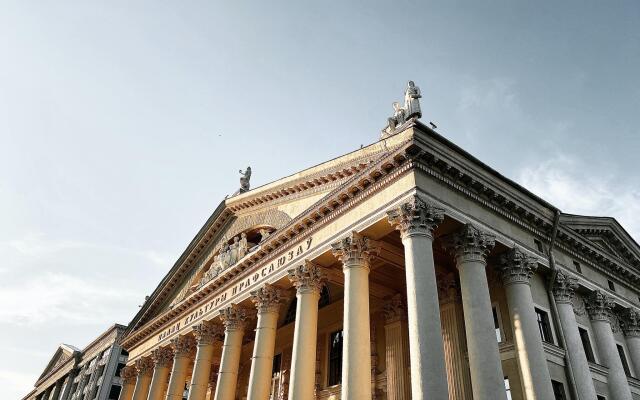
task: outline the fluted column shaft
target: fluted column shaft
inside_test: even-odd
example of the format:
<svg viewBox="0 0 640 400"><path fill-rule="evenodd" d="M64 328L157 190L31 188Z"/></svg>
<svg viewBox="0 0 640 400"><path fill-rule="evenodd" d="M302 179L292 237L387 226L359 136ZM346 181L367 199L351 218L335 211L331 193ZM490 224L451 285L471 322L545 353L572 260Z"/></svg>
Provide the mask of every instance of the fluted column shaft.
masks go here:
<svg viewBox="0 0 640 400"><path fill-rule="evenodd" d="M170 366L173 356L172 350L168 348L153 349L151 357L154 363L153 375L151 380L149 392L147 399L150 400L162 400L165 392L167 388L169 371Z"/></svg>
<svg viewBox="0 0 640 400"><path fill-rule="evenodd" d="M281 300L281 293L279 289L267 284L261 288L252 293L252 301L256 304L257 310L257 325L249 381L248 395L247 400L268 400L270 395L270 389L273 365L278 317Z"/></svg>
<svg viewBox="0 0 640 400"><path fill-rule="evenodd" d="M385 358L386 364L387 400L409 400L411 397L411 391L409 371L408 366L410 362L409 349L409 344L406 338L407 324L405 315L406 313L406 308L402 300L402 296L396 295L384 305L384 311L386 319L385 324Z"/></svg>
<svg viewBox="0 0 640 400"><path fill-rule="evenodd" d="M455 256L457 268L459 272L467 342L473 395L474 400L506 400L503 374L498 345L496 338L490 297L486 271L486 256L495 243L493 236L481 231L470 224L466 224L461 230L450 238L450 246Z"/></svg>
<svg viewBox="0 0 640 400"><path fill-rule="evenodd" d="M343 271L345 280L344 295L342 380L341 398L345 400L370 400L372 395L371 380L370 316L369 297L369 285L370 259L377 250L377 243L353 231L350 236L337 243L332 244L333 252L343 264Z"/></svg>
<svg viewBox="0 0 640 400"><path fill-rule="evenodd" d="M435 207L414 196L411 200L388 213L389 220L400 231L403 245L404 246L408 320L411 373L411 385L412 399L417 400L427 399L445 400L449 398L441 325L433 252L433 231L443 219L443 210Z"/></svg>
<svg viewBox="0 0 640 400"><path fill-rule="evenodd" d="M225 327L225 334L222 352L221 362L218 375L218 381L215 392L215 400L233 400L235 399L239 365L242 347L242 342L244 333L246 316L246 311L236 306L232 306L220 311L220 315Z"/></svg>
<svg viewBox="0 0 640 400"><path fill-rule="evenodd" d="M295 325L288 399L293 400L310 400L314 398L314 393L316 366L317 333L318 317L318 303L324 278L320 268L309 261L302 265L288 271L289 278L297 289L296 295L297 299Z"/></svg>
<svg viewBox="0 0 640 400"><path fill-rule="evenodd" d="M191 336L179 336L171 340L171 346L174 354L173 365L167 391L166 400L182 400L184 392L184 388L188 371L189 364L196 346L195 339Z"/></svg>
<svg viewBox="0 0 640 400"><path fill-rule="evenodd" d="M152 376L153 364L152 360L148 358L143 358L137 360L135 364L138 373L137 376L136 383L133 395L133 400L147 400L150 384Z"/></svg>
<svg viewBox="0 0 640 400"><path fill-rule="evenodd" d="M606 295L599 291L594 291L587 300L586 304L598 348L601 361L609 369L607 378L610 398L613 400L632 400L630 388L628 382L617 348L610 323L611 311L614 302Z"/></svg>
<svg viewBox="0 0 640 400"><path fill-rule="evenodd" d="M120 375L123 380L121 391L119 396L119 400L132 400L136 381L137 372L133 366L125 366L121 371Z"/></svg>
<svg viewBox="0 0 640 400"><path fill-rule="evenodd" d="M505 289L513 332L520 374L524 391L524 398L528 400L553 400L554 396L546 358L538 327L530 284L530 279L537 266L535 260L527 256L521 251L513 248L501 257L501 271L503 284Z"/></svg>
<svg viewBox="0 0 640 400"><path fill-rule="evenodd" d="M194 328L194 332L197 342L197 346L196 357L192 375L191 385L188 394L188 400L205 400L207 392L213 360L214 342L223 340L224 334L222 326L205 320Z"/></svg>

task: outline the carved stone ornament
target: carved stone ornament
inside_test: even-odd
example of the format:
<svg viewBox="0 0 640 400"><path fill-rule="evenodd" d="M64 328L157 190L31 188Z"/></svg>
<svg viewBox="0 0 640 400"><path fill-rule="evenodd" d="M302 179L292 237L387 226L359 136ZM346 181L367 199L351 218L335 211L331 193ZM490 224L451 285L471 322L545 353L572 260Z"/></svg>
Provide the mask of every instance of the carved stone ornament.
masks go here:
<svg viewBox="0 0 640 400"><path fill-rule="evenodd" d="M122 377L124 385L125 384L135 384L137 376L137 371L134 365L128 365L124 367L123 367L120 373L121 378Z"/></svg>
<svg viewBox="0 0 640 400"><path fill-rule="evenodd" d="M436 207L426 202L415 194L409 201L402 204L397 208L387 212L388 221L398 230L400 231L403 238L415 234L423 234L433 238L433 230L444 220L444 210Z"/></svg>
<svg viewBox="0 0 640 400"><path fill-rule="evenodd" d="M282 291L278 288L269 284L266 284L256 290L251 292L251 300L256 306L258 313L276 313L278 312L283 300Z"/></svg>
<svg viewBox="0 0 640 400"><path fill-rule="evenodd" d="M459 283L457 281L455 274L451 273L437 273L436 278L438 293L439 301L443 304L447 304L452 302L461 300L461 295Z"/></svg>
<svg viewBox="0 0 640 400"><path fill-rule="evenodd" d="M513 284L530 284L530 280L537 267L537 263L535 259L525 254L524 252L517 248L513 248L500 256L500 260L499 267L503 284L505 286Z"/></svg>
<svg viewBox="0 0 640 400"><path fill-rule="evenodd" d="M304 263L287 271L289 279L297 289L298 293L314 293L319 294L326 281L326 277L321 267L311 261L305 260Z"/></svg>
<svg viewBox="0 0 640 400"><path fill-rule="evenodd" d="M222 325L209 321L204 321L193 327L193 332L195 337L198 345L209 345L215 342L220 342L224 340L224 329Z"/></svg>
<svg viewBox="0 0 640 400"><path fill-rule="evenodd" d="M167 347L162 348L157 348L151 351L151 357L154 362L156 366L167 366L171 364L173 360L174 355L172 349Z"/></svg>
<svg viewBox="0 0 640 400"><path fill-rule="evenodd" d="M444 239L445 246L455 257L458 264L466 262L477 262L486 263L486 257L495 244L495 236L480 230L472 224L466 224L457 232L450 235Z"/></svg>
<svg viewBox="0 0 640 400"><path fill-rule="evenodd" d="M575 295L575 290L578 286L577 279L568 273L562 271L558 271L555 281L553 285L553 294L555 298L557 303L562 304L571 304L572 300Z"/></svg>
<svg viewBox="0 0 640 400"><path fill-rule="evenodd" d="M355 266L368 268L373 258L379 254L379 243L354 231L348 236L337 242L331 244L332 252L343 264L344 268L354 267Z"/></svg>
<svg viewBox="0 0 640 400"><path fill-rule="evenodd" d="M196 343L194 338L188 334L184 336L179 336L175 338L171 339L170 345L173 350L176 357L189 356L193 354L196 347Z"/></svg>
<svg viewBox="0 0 640 400"><path fill-rule="evenodd" d="M385 315L385 319L387 323L395 322L406 318L406 307L405 303L401 294L395 294L384 303L383 307L383 311Z"/></svg>
<svg viewBox="0 0 640 400"><path fill-rule="evenodd" d="M246 321L248 317L247 310L237 305L233 304L228 307L220 310L220 317L225 327L226 331L240 330L244 330Z"/></svg>
<svg viewBox="0 0 640 400"><path fill-rule="evenodd" d="M590 294L585 303L587 311L591 320L594 321L603 321L610 322L610 320L614 303L611 298L604 293L598 290L596 290Z"/></svg>
<svg viewBox="0 0 640 400"><path fill-rule="evenodd" d="M630 337L640 337L640 311L631 308L624 311L620 317L620 324L625 336Z"/></svg>
<svg viewBox="0 0 640 400"><path fill-rule="evenodd" d="M154 361L150 358L141 358L135 361L135 367L139 375L151 375L153 371L154 365Z"/></svg>

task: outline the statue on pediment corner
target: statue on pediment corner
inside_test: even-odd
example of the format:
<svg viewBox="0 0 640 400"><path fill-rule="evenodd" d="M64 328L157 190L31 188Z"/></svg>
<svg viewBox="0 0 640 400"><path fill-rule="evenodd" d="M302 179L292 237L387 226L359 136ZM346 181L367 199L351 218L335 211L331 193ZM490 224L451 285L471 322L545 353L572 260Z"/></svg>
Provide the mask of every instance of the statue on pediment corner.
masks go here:
<svg viewBox="0 0 640 400"><path fill-rule="evenodd" d="M393 103L394 112L393 116L388 118L388 125L383 129L381 137L383 139L393 135L397 129L408 121L421 118L422 116L419 100L422 97L420 89L413 81L409 81L404 96L404 104L402 107L398 101Z"/></svg>
<svg viewBox="0 0 640 400"><path fill-rule="evenodd" d="M240 179L240 186L239 193L244 193L250 190L250 179L252 172L251 173L251 168L249 165L245 171L239 170L239 173L242 175Z"/></svg>

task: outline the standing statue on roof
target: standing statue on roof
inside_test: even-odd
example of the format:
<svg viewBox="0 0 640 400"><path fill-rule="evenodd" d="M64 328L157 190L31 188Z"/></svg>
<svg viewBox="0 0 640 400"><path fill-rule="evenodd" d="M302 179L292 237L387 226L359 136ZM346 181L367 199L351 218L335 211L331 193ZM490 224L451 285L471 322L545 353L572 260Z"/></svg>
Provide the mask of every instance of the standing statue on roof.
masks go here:
<svg viewBox="0 0 640 400"><path fill-rule="evenodd" d="M250 186L251 168L249 165L245 171L239 170L239 172L242 176L240 178L240 186L239 193L243 193L248 191L250 190Z"/></svg>
<svg viewBox="0 0 640 400"><path fill-rule="evenodd" d="M409 81L404 96L404 106L401 106L399 102L393 102L394 115L388 118L388 124L382 132L382 138L386 138L395 133L397 129L408 121L409 121L423 117L422 116L419 100L422 96L419 88L413 81Z"/></svg>

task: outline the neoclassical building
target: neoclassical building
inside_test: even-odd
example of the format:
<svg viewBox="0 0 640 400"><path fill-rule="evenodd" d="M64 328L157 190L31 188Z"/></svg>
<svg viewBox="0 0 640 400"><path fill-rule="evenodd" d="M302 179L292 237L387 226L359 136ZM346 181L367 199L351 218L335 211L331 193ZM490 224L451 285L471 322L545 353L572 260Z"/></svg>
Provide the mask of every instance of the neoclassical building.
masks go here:
<svg viewBox="0 0 640 400"><path fill-rule="evenodd" d="M122 385L122 379L119 372L125 367L127 359L127 353L119 344L126 327L115 323L82 350L70 345L64 344L60 345L36 383L34 389L22 400L118 400Z"/></svg>
<svg viewBox="0 0 640 400"><path fill-rule="evenodd" d="M243 173L240 191L222 201L129 325L122 344L129 353L120 400L348 399L353 400L490 400L523 399L628 400L640 398L640 247L613 218L568 215L500 174L419 121L419 89L410 82L403 105L398 104L378 142L252 190L249 185L250 169Z"/></svg>

